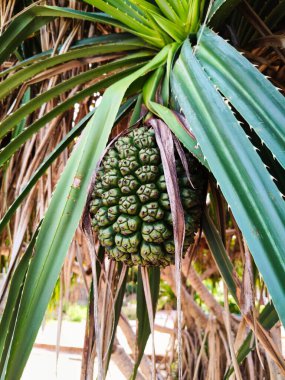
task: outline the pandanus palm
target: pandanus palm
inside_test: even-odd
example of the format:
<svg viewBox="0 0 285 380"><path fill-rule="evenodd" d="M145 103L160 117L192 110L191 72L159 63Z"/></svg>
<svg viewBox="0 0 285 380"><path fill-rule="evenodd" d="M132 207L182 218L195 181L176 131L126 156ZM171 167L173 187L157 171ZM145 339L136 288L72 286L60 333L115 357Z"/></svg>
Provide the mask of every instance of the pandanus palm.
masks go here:
<svg viewBox="0 0 285 380"><path fill-rule="evenodd" d="M36 5L26 9L14 19L1 37L0 61L4 63L15 50L19 61L1 73L0 97L6 99L24 83L25 91L44 70L61 69L78 60L90 64L86 71L56 85L34 98L26 91L22 105L4 116L0 128L4 148L0 153L0 163L4 167L25 143L48 122L89 95L103 90L102 100L96 109L67 134L52 153L44 161L1 220L1 230L8 223L17 208L39 178L68 144L81 134L58 182L43 220L13 275L6 308L1 321L0 353L2 378L15 379L20 377L29 354L66 254L83 212L90 184L94 185L94 174L113 128L123 116L132 111L130 124L135 132L142 121L154 130L160 152L172 214L174 243L171 249L179 275L185 225L181 201L177 194L177 176L173 171L178 153L183 156L184 152L179 143L196 158L209 174L211 183L215 183L221 191L272 297L275 308L270 303L263 313L272 317L266 326L266 318L255 321L253 310L240 300L240 282L231 274L232 266L225 252L222 238L205 210L202 224L204 232L224 280L250 326L255 329L260 340L265 340L260 323L269 328L278 318L285 323L284 246L285 227L284 184L282 177L285 160L285 103L281 94L247 59L215 32L220 30L226 34L222 23L240 1L140 0L87 0L90 4L104 13ZM77 42L64 54L47 51L29 57L21 56L21 43L44 25L59 17L110 25L122 33L94 37ZM46 102L75 87L85 85L90 82L90 86L79 91L57 105L26 128L18 128L20 123ZM284 3L263 6L255 1L255 11L265 18L273 28L283 20ZM241 43L254 39L254 30L250 36L243 16L232 15L229 30ZM156 284L152 289L157 298L158 269L149 269L150 280ZM96 219L104 228L108 203L104 205ZM284 363L269 341L269 350L284 371ZM88 213L84 214L84 229L90 232ZM257 15L255 22L261 31L265 25ZM101 58L102 63L94 68L94 57ZM147 264L137 257L132 263ZM110 255L122 259L122 254L117 252ZM164 265L169 261L161 259L155 262ZM131 222L121 218L123 226ZM237 32L233 33L234 25L238 25ZM133 218L134 224L142 222ZM118 200L112 206L120 206ZM116 225L120 233L123 227Z"/></svg>

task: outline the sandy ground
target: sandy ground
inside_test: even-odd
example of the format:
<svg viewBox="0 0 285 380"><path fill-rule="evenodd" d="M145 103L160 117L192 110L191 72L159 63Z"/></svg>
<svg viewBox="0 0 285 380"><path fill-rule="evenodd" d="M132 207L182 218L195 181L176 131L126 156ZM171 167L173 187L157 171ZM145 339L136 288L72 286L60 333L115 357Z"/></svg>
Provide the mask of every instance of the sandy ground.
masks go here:
<svg viewBox="0 0 285 380"><path fill-rule="evenodd" d="M55 353L41 349L34 348L26 367L21 380L80 380L81 360L81 355L61 353L59 357L58 364L56 370L56 357ZM107 380L126 380L125 378L116 366L111 362L107 378ZM94 372L96 373L96 368Z"/></svg>
<svg viewBox="0 0 285 380"><path fill-rule="evenodd" d="M81 367L81 353L65 353L61 352L57 364L55 352L35 347L32 351L23 375L21 380L79 380ZM61 345L67 347L83 348L83 344L85 325L84 321L79 323L63 321L61 337ZM57 321L48 321L40 330L36 342L38 344L43 344L56 345ZM161 332L155 332L155 350L158 355L165 355L169 341L169 335ZM173 327L173 314L169 316L163 312L158 312L156 319L156 324L169 327ZM116 365L111 360L107 380L126 380ZM128 353L131 351L119 327L117 334L120 343ZM151 354L151 339L149 339L146 349L146 354ZM285 332L283 328L283 353L285 356ZM133 320L132 326L135 331L135 323ZM94 372L96 375L96 368Z"/></svg>
<svg viewBox="0 0 285 380"><path fill-rule="evenodd" d="M33 349L22 377L22 380L79 380L81 367L81 354L77 353L73 354L69 353L60 353L58 363L56 363L56 356L55 352L35 347ZM83 348L85 321L78 323L64 321L61 334L61 345L67 347ZM41 344L56 345L57 321L48 321L40 330L37 337L36 344ZM169 335L161 332L155 332L155 346L156 354L161 355L165 354L169 341ZM107 380L125 380L125 378L119 370L117 366L111 360ZM167 314L158 312L156 319L156 324L169 327L173 327L173 316L167 316ZM129 354L130 350L119 327L117 335L120 343ZM146 354L151 354L152 346L150 338L146 348ZM132 326L135 330L135 322L133 321Z"/></svg>

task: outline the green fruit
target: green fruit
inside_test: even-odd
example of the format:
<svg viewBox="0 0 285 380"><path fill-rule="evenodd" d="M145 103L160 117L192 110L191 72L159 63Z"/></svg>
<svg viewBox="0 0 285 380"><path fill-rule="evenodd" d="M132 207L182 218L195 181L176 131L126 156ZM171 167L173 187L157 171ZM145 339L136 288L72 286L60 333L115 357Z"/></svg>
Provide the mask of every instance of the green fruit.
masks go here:
<svg viewBox="0 0 285 380"><path fill-rule="evenodd" d="M123 262L128 265L166 266L175 262L175 247L173 237L173 224L169 199L159 150L155 138L154 131L146 127L140 127L119 138L114 145L106 154L98 171L90 205L90 213L94 230L98 232L99 241L105 248L110 258ZM176 156L176 161L180 193L185 216L185 232L184 253L193 242L195 233L200 223L201 212L205 197L206 174L204 170L194 157L186 154L187 157L192 186L189 181L180 160Z"/></svg>

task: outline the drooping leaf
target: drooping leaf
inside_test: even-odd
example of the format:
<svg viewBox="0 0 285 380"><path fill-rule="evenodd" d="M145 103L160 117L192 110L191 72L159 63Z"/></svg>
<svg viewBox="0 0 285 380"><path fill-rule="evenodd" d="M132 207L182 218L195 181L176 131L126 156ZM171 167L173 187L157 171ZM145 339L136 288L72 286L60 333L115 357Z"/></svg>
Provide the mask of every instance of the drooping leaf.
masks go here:
<svg viewBox="0 0 285 380"><path fill-rule="evenodd" d="M0 83L0 99L2 99L14 89L29 79L44 71L45 70L70 61L77 59L95 56L99 57L106 54L134 50L138 47L133 39L128 37L115 42L108 42L102 43L99 39L95 45L81 47L56 56L51 57L34 63L11 75L5 80Z"/></svg>
<svg viewBox="0 0 285 380"><path fill-rule="evenodd" d="M125 294L128 275L128 270L126 270L125 276L121 286L118 292L114 307L114 322L112 334L108 352L107 351L107 356L105 368L105 373L107 373L108 367L112 352L114 339L115 339L116 333L117 328L120 316L124 298ZM123 264L119 263L119 269L118 273L120 274L122 269L122 265Z"/></svg>
<svg viewBox="0 0 285 380"><path fill-rule="evenodd" d="M64 17L95 22L109 23L114 26L119 27L123 27L120 22L108 15L100 13L95 13L80 11L62 7L32 5L19 14L11 23L5 31L0 37L0 44L1 48L0 57L0 64L3 63L24 40L49 22L58 17ZM125 27L123 28L126 30L129 28Z"/></svg>
<svg viewBox="0 0 285 380"><path fill-rule="evenodd" d="M61 94L77 86L96 78L105 77L105 74L109 73L117 69L122 68L122 69L127 68L132 64L138 64L141 60L144 61L144 54L137 53L134 56L130 55L126 57L106 64L80 74L60 83L52 88L40 94L18 109L0 123L0 137L4 136L8 132L19 122L26 116L30 114L43 104ZM70 99L66 100L70 102ZM148 57L147 53L146 57Z"/></svg>
<svg viewBox="0 0 285 380"><path fill-rule="evenodd" d="M155 99L155 98L157 94L157 90L161 81L163 75L165 70L162 66L155 71L144 85L142 95L143 93L143 99L146 106L149 110L151 107L150 102Z"/></svg>
<svg viewBox="0 0 285 380"><path fill-rule="evenodd" d="M35 247L35 258L29 268L23 291L21 302L19 306L19 316L17 320L11 346L5 379L10 380L20 377L30 352L62 265L67 251L81 216L86 199L88 186L97 163L106 145L108 137L116 117L121 102L127 89L131 83L141 76L165 63L169 49L166 47L152 60L146 65L134 73L112 85L107 89L95 114L86 127L74 151L71 156L59 181L45 216Z"/></svg>
<svg viewBox="0 0 285 380"><path fill-rule="evenodd" d="M202 164L208 168L207 163L204 159L203 153L197 143L197 141L194 136L187 127L186 123L184 124L177 113L170 109L154 101L156 97L158 88L162 78L164 72L163 68L158 68L152 75L148 80L144 86L143 91L143 96L144 102L148 109L155 114L161 119L163 120L182 143ZM173 57L173 53L177 50L179 44L173 43L170 51L169 56ZM168 80L167 74L164 80Z"/></svg>
<svg viewBox="0 0 285 380"><path fill-rule="evenodd" d="M202 224L206 239L217 266L228 288L236 302L238 304L237 292L236 285L233 275L233 265L228 256L222 241L221 237L215 227L213 222L205 210Z"/></svg>
<svg viewBox="0 0 285 380"><path fill-rule="evenodd" d="M144 114L142 111L142 105L143 99L142 94L139 94L137 98L137 100L131 116L130 118L129 125L131 127L138 123L142 118ZM145 114L147 111L148 110L145 110Z"/></svg>
<svg viewBox="0 0 285 380"><path fill-rule="evenodd" d="M145 347L151 332L147 305L145 295L143 282L140 268L138 272L137 293L137 337L136 342L137 348L137 352L134 369L131 379L135 380L138 368L144 353ZM159 267L150 267L148 271L149 271L149 280L151 292L152 302L152 306L155 313L159 293L160 275L160 271Z"/></svg>
<svg viewBox="0 0 285 380"><path fill-rule="evenodd" d="M100 44L108 44L113 43L113 44L125 42L125 47L123 47L123 50L134 50L142 48L150 49L154 49L152 46L148 45L142 40L127 33L119 33L111 34L95 36L75 41L69 48L69 52L70 51L89 46L92 46ZM60 53L62 46L63 45L59 45L57 49L49 49L18 62L14 65L0 72L0 77L4 77L11 73L40 61L49 58L56 53L56 55ZM130 48L133 43L133 49Z"/></svg>
<svg viewBox="0 0 285 380"><path fill-rule="evenodd" d="M36 183L38 180L46 171L54 161L60 154L82 131L85 127L87 122L94 113L95 109L82 118L80 121L64 138L56 147L46 158L32 176L27 184L23 188L20 193L11 205L3 217L0 221L0 233L10 220L13 215L22 202L29 193L31 189ZM126 101L120 108L116 118L116 123L120 121L120 120L134 103L137 97L133 97Z"/></svg>
<svg viewBox="0 0 285 380"><path fill-rule="evenodd" d="M151 110L162 119L187 149L190 152L201 162L201 164L208 168L208 163L204 160L204 156L199 145L198 144L196 139L191 132L175 112L166 107L154 102L150 102Z"/></svg>
<svg viewBox="0 0 285 380"><path fill-rule="evenodd" d="M77 94L69 98L54 108L27 128L18 136L7 145L0 153L0 159L1 165L9 160L12 155L35 133L44 126L51 120L62 113L72 107L76 102L81 100L88 96L92 95L96 92L106 88L107 86L112 84L115 80L119 80L142 65L143 64L139 64L134 67L129 68L113 75L111 75L105 79L99 80L96 84L85 89L81 91Z"/></svg>
<svg viewBox="0 0 285 380"><path fill-rule="evenodd" d="M25 281L25 277L28 270L32 256L34 247L39 230L40 225L35 232L25 253L18 264L12 277L10 286L9 293L1 320L0 325L1 334L0 335L0 378L3 379L3 370L7 364L7 355L9 351L12 338L14 332L14 328L15 324L18 314L19 306L22 295L23 287Z"/></svg>
<svg viewBox="0 0 285 380"><path fill-rule="evenodd" d="M183 45L180 56L175 65L173 75L172 88L206 158L212 172L215 176L245 238L258 268L264 279L283 324L285 324L285 311L283 306L285 301L285 284L283 280L285 271L284 248L283 238L285 231L285 206L279 192L256 152L236 119L213 86L193 54L190 44L187 40Z"/></svg>
<svg viewBox="0 0 285 380"><path fill-rule="evenodd" d="M180 44L176 43L177 44L174 43L169 53L166 67L166 71L161 88L161 92L162 104L166 106L168 106L170 101L170 77L173 65L174 60L177 52L180 47ZM156 100L154 99L153 99L151 100Z"/></svg>

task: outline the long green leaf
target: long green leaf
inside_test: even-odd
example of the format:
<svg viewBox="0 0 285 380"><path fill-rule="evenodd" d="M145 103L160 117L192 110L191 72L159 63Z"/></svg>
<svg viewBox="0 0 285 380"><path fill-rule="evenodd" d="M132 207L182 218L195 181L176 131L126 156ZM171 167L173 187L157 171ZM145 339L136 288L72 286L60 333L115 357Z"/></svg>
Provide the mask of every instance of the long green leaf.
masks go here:
<svg viewBox="0 0 285 380"><path fill-rule="evenodd" d="M33 252L34 247L37 235L38 235L39 227L38 227L32 238L26 251L24 255L20 261L12 277L9 293L0 324L0 332L1 330L0 339L0 378L2 379L1 373L6 364L7 354L9 350L12 336L13 336L15 322L17 317L18 313L19 306L26 274L28 269Z"/></svg>
<svg viewBox="0 0 285 380"><path fill-rule="evenodd" d="M22 202L29 193L32 187L36 184L38 180L46 171L63 150L74 140L74 138L80 134L84 128L87 122L96 110L93 110L84 117L64 138L56 147L46 158L32 176L29 181L24 187L13 203L11 205L3 217L0 221L0 233L10 220L13 215ZM134 103L137 97L133 97L126 101L120 108L116 119L116 123L120 120Z"/></svg>
<svg viewBox="0 0 285 380"><path fill-rule="evenodd" d="M160 27L176 42L180 42L184 40L186 36L184 29L175 23L171 21L160 15L153 12L149 12L151 16L159 26Z"/></svg>
<svg viewBox="0 0 285 380"><path fill-rule="evenodd" d="M92 5L111 16L116 20L119 20L123 25L122 29L129 31L131 28L132 33L143 38L148 42L157 46L161 48L164 46L163 37L164 32L159 33L154 29L149 27L150 23L149 17L144 17L145 21L138 20L132 15L132 11L130 12L128 7L125 11L124 2L121 2L110 0L107 2L103 0L83 0Z"/></svg>
<svg viewBox="0 0 285 380"><path fill-rule="evenodd" d="M16 322L5 379L10 380L20 378L22 372L31 349L64 260L67 251L79 222L86 200L88 186L102 152L106 145L112 127L121 102L127 89L136 79L166 62L169 47L166 47L149 63L134 73L112 85L107 89L95 114L86 127L74 151L71 156L59 181L44 219L35 247L36 255L29 268L19 309L19 317Z"/></svg>
<svg viewBox="0 0 285 380"><path fill-rule="evenodd" d="M188 10L186 5L184 1L185 0L168 0L168 1L175 11L177 15L178 15L181 20L186 21L187 17Z"/></svg>
<svg viewBox="0 0 285 380"><path fill-rule="evenodd" d="M219 270L228 288L236 302L238 304L237 294L236 290L236 285L233 276L233 265L230 260L228 256L223 243L221 237L215 227L213 222L206 211L204 215L202 224L205 235L210 249Z"/></svg>
<svg viewBox="0 0 285 380"><path fill-rule="evenodd" d="M166 0L155 0L159 7L162 13L170 20L177 23L182 21L179 18L171 4Z"/></svg>
<svg viewBox="0 0 285 380"><path fill-rule="evenodd" d="M113 347L113 343L116 335L117 328L119 321L124 298L125 294L127 281L128 277L128 270L127 268L126 273L124 279L120 288L118 294L114 307L114 323L113 328L110 345L107 353L106 354L107 356L105 368L105 372L106 374L108 369ZM121 273L122 265L120 262L119 265L118 275Z"/></svg>
<svg viewBox="0 0 285 380"><path fill-rule="evenodd" d="M284 247L285 225L285 206L279 192L238 122L219 94L212 85L193 53L190 44L187 40L183 45L180 56L175 65L173 75L172 88L206 158L210 168L216 178L246 240L258 268L264 279L283 324L285 325L285 287L284 276L285 270Z"/></svg>
<svg viewBox="0 0 285 380"><path fill-rule="evenodd" d="M107 14L118 20L124 24L141 33L147 33L151 32L148 21L149 21L145 14L140 7L135 6L127 0L122 1L112 0L105 1L103 0L84 0L84 1L101 10Z"/></svg>
<svg viewBox="0 0 285 380"><path fill-rule="evenodd" d="M149 27L148 19L145 13L140 5L142 4L137 5L136 1L128 0L121 1L113 0L109 0L107 3L111 4L114 7L118 10L118 9L124 13L126 17L126 16L134 19L148 27ZM129 19L125 18L125 21ZM93 1L98 1L96 0L90 0Z"/></svg>
<svg viewBox="0 0 285 380"><path fill-rule="evenodd" d="M132 36L128 33L117 33L113 34L103 35L86 38L76 41L70 46L69 51L84 47L98 45L98 44L115 43L122 42L124 39L127 47L128 45L131 51L130 45L133 44L135 49L145 48L154 50L152 46L146 44L143 40L136 37ZM0 72L0 78L8 75L9 73L14 72L24 67L26 67L34 63L45 59L51 57L54 53L58 54L63 46L59 45L57 49L50 49L37 54L17 63L14 65Z"/></svg>
<svg viewBox="0 0 285 380"><path fill-rule="evenodd" d="M45 126L48 122L63 112L69 109L77 102L107 87L116 81L127 75L140 67L143 64L139 64L132 67L128 68L106 78L107 79L100 80L94 85L87 88L81 91L77 94L69 98L54 108L27 128L19 135L6 146L0 153L0 159L1 165L7 161L29 138L41 128Z"/></svg>
<svg viewBox="0 0 285 380"><path fill-rule="evenodd" d="M91 80L101 77L106 74L120 68L124 68L142 61L149 57L149 53L137 53L98 67L92 70L87 71L60 83L52 88L44 92L31 100L18 109L0 123L0 137L4 136L8 132L19 122L26 116L31 113L45 103L59 95L79 85L81 85Z"/></svg>
<svg viewBox="0 0 285 380"><path fill-rule="evenodd" d="M283 166L285 168L285 102L284 98L274 86L245 58L235 49L209 29L205 28L201 37L199 47L197 50L197 57L206 71L212 81L255 131L263 142L265 143Z"/></svg>
<svg viewBox="0 0 285 380"><path fill-rule="evenodd" d="M168 56L168 60L167 61L165 77L164 77L161 88L161 92L162 104L166 106L168 106L170 101L171 94L170 85L170 77L172 70L173 65L178 49L180 49L180 44L177 43L172 45L173 47Z"/></svg>
<svg viewBox="0 0 285 380"><path fill-rule="evenodd" d="M159 84L164 73L164 69L160 68L153 73L144 86L143 91L143 97L146 107L164 121L182 143L200 162L208 168L202 152L194 136L186 126L181 121L176 113L170 109L154 101Z"/></svg>
<svg viewBox="0 0 285 380"><path fill-rule="evenodd" d="M202 152L200 147L198 146L197 141L194 136L183 122L179 119L179 115L172 110L154 101L161 80L164 73L164 69L160 68L153 73L146 83L143 88L143 96L144 102L147 108L165 122L172 131L176 136L182 143L201 163L209 169L205 160ZM176 51L178 44L173 44L174 51ZM169 51L169 56L173 56L173 51ZM168 80L167 75L164 80Z"/></svg>
<svg viewBox="0 0 285 380"><path fill-rule="evenodd" d="M64 17L89 21L107 23L117 27L122 27L122 24L110 16L100 13L95 13L80 11L62 7L57 7L32 5L25 10L16 17L5 31L0 37L0 44L1 48L0 55L0 64L4 62L22 42L28 37L40 29L44 25L58 17ZM125 27L123 28L126 30L129 28Z"/></svg>
<svg viewBox="0 0 285 380"><path fill-rule="evenodd" d="M131 379L135 380L137 373L148 339L150 335L151 331L147 306L144 290L143 282L141 273L140 268L138 272L137 291L137 320L138 322L136 343L137 345L137 354L133 373ZM156 267L150 268L149 269L149 280L151 292L152 301L152 305L155 315L155 312L159 294L160 276L160 269Z"/></svg>
<svg viewBox="0 0 285 380"><path fill-rule="evenodd" d="M49 68L65 63L72 60L81 58L99 56L112 53L134 50L138 48L135 38L125 37L114 42L108 42L102 43L99 38L96 44L77 48L62 54L45 59L28 66L10 76L0 84L0 99L2 99L14 89L29 79Z"/></svg>

